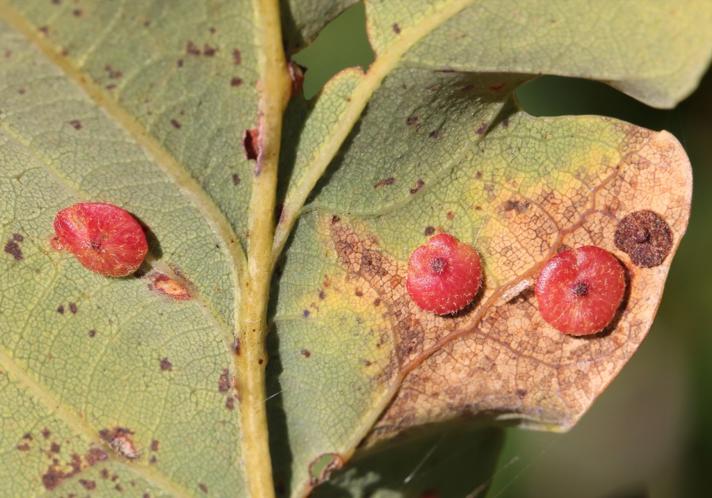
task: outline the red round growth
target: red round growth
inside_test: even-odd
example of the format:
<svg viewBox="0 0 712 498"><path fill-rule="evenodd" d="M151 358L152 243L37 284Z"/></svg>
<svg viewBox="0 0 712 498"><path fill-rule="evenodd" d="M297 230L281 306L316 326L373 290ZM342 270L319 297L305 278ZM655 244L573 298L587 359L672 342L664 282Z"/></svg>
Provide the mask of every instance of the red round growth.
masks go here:
<svg viewBox="0 0 712 498"><path fill-rule="evenodd" d="M626 285L623 267L613 254L597 246L584 246L579 248L562 251L547 262L537 280L535 290L540 312L545 321L561 332L572 335L587 335L599 332L611 323L623 299Z"/></svg>
<svg viewBox="0 0 712 498"><path fill-rule="evenodd" d="M406 285L409 295L421 309L441 315L455 313L471 303L480 288L482 280L481 262L477 251L471 246L463 243L449 234L439 234L431 238L413 252L409 260L408 273Z"/></svg>
<svg viewBox="0 0 712 498"><path fill-rule="evenodd" d="M142 263L148 251L147 240L143 229L136 219L126 210L108 203L77 203L58 212L54 221L55 238L52 242L53 246L73 253L82 265L92 271L106 276L119 277L130 275L136 271Z"/></svg>

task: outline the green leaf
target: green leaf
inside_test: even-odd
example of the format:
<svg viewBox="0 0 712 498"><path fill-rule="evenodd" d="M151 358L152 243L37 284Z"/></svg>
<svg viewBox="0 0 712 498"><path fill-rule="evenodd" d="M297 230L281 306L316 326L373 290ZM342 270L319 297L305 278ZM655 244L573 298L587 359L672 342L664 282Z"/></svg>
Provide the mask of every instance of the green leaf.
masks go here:
<svg viewBox="0 0 712 498"><path fill-rule="evenodd" d="M440 11L455 5L462 10L438 27L405 57L405 61L423 68L464 71L562 75L600 80L652 106L669 108L688 95L697 85L711 58L712 32L704 27L712 24L712 4L705 0L662 0L623 2L612 0L589 2L585 0L554 0L543 2L536 0L498 0L450 1L413 0L408 2L407 7L395 2L366 1L369 34L375 53L387 52L403 33L418 30Z"/></svg>
<svg viewBox="0 0 712 498"><path fill-rule="evenodd" d="M0 178L2 243L17 233L22 239L16 259L4 253L0 265L0 372L4 469L0 492L1 496L35 496L51 490L79 494L94 486L101 495L111 495L121 488L135 496L193 496L205 489L223 496L243 493L237 413L232 395L221 387L221 379L234 377L231 354L240 256L236 233L242 233L248 184L231 182L232 174L251 176L237 136L255 120L254 64L248 18L237 3L196 13L194 2L126 6L104 2L54 5L49 2L18 2L22 15L3 5L0 27L2 105ZM106 200L130 210L150 228L155 269L187 278L195 295L191 301L176 301L149 289L151 273L141 278L109 279L88 272L70 256L50 249L53 215L61 208L81 200ZM127 428L138 458L133 460L110 448L117 427ZM185 53L190 39L201 49L201 56ZM247 81L237 89L229 84L235 74ZM243 60L237 66L231 51L240 48ZM234 22L244 23L245 30L231 29ZM205 55L207 45L216 49L215 56ZM223 105L236 99L245 105Z"/></svg>

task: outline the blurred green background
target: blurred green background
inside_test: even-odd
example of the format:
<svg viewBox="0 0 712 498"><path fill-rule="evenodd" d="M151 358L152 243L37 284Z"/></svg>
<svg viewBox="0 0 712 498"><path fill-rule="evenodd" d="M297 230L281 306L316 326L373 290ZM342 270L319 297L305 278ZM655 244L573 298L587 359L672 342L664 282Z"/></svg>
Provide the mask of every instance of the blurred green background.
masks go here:
<svg viewBox="0 0 712 498"><path fill-rule="evenodd" d="M517 93L523 108L536 115L592 114L616 117L647 128L669 130L682 142L692 162L695 182L692 214L688 232L674 261L660 310L649 336L629 363L573 430L563 435L508 429L506 442L488 496L492 498L537 497L666 497L709 496L712 477L712 338L710 334L712 311L712 265L704 258L712 256L712 142L712 73L708 72L697 91L675 109L668 111L652 109L602 84L568 78L544 77L524 85ZM363 7L357 4L326 27L315 42L296 56L295 60L308 68L305 83L305 97L312 97L329 77L342 68L357 65L367 66L373 57L366 38Z"/></svg>

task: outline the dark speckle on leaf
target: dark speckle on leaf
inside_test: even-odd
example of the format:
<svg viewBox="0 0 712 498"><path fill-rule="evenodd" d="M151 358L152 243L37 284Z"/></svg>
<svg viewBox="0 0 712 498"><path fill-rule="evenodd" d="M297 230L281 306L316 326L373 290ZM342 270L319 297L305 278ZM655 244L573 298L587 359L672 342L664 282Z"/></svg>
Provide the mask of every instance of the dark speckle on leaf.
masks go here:
<svg viewBox="0 0 712 498"><path fill-rule="evenodd" d="M256 128L246 130L243 139L243 146L247 160L256 160L258 156L258 149L259 133L257 128Z"/></svg>
<svg viewBox="0 0 712 498"><path fill-rule="evenodd" d="M72 314L76 314L78 312L78 308L76 304L77 303L72 302L70 303L69 304L69 309Z"/></svg>
<svg viewBox="0 0 712 498"><path fill-rule="evenodd" d="M197 56L201 55L200 49L196 46L194 42L190 41L189 40L186 44L186 53L190 55Z"/></svg>
<svg viewBox="0 0 712 498"><path fill-rule="evenodd" d="M4 248L4 252L12 256L15 261L21 261L23 258L23 254L19 243L22 242L23 238L20 234L14 234L12 238L6 242Z"/></svg>
<svg viewBox="0 0 712 498"><path fill-rule="evenodd" d="M243 80L241 78L237 77L232 77L230 81L230 85L233 87L239 87L243 82Z"/></svg>
<svg viewBox="0 0 712 498"><path fill-rule="evenodd" d="M393 32L396 34L400 34L401 30L400 25L399 27L398 23L393 23L392 28Z"/></svg>
<svg viewBox="0 0 712 498"><path fill-rule="evenodd" d="M233 62L236 66L237 65L241 64L242 59L241 58L241 53L239 49L234 49L232 53L233 58Z"/></svg>
<svg viewBox="0 0 712 498"><path fill-rule="evenodd" d="M165 358L160 359L160 364L159 362L161 372L162 371L172 371L172 366L173 366L169 359L167 357L163 357Z"/></svg>
<svg viewBox="0 0 712 498"><path fill-rule="evenodd" d="M515 211L519 214L523 213L528 209L530 205L529 201L523 201L510 199L503 203L502 208L505 212L511 211Z"/></svg>
<svg viewBox="0 0 712 498"><path fill-rule="evenodd" d="M395 182L395 178L393 177L387 177L389 178L382 179L377 182L374 184L374 188L380 188L380 187L393 185Z"/></svg>
<svg viewBox="0 0 712 498"><path fill-rule="evenodd" d="M56 310L58 314L64 314L65 310L63 305L59 305Z"/></svg>
<svg viewBox="0 0 712 498"><path fill-rule="evenodd" d="M435 232L435 228L431 226L427 226L424 230L424 235L429 236L433 235Z"/></svg>
<svg viewBox="0 0 712 498"><path fill-rule="evenodd" d="M306 349L302 349L301 352L302 356L306 357L304 358L309 358L311 356L311 352L310 351Z"/></svg>
<svg viewBox="0 0 712 498"><path fill-rule="evenodd" d="M75 130L79 130L82 128L82 124L80 120L76 119L69 121L69 123Z"/></svg>
<svg viewBox="0 0 712 498"><path fill-rule="evenodd" d="M304 318L308 318L310 315L310 314L309 310L305 309L304 309L302 313Z"/></svg>
<svg viewBox="0 0 712 498"><path fill-rule="evenodd" d="M411 194L415 194L420 191L425 184L425 183L422 179L418 179L416 182L415 186L411 188L409 190Z"/></svg>
<svg viewBox="0 0 712 498"><path fill-rule="evenodd" d="M434 130L429 133L429 137L432 138L436 139L439 138L440 134L440 131L438 130Z"/></svg>
<svg viewBox="0 0 712 498"><path fill-rule="evenodd" d="M217 51L217 48L211 46L207 44L204 44L203 51L203 55L210 57L213 57Z"/></svg>
<svg viewBox="0 0 712 498"><path fill-rule="evenodd" d="M229 371L226 367L221 373L218 380L218 388L219 392L223 393L228 392L232 384Z"/></svg>
<svg viewBox="0 0 712 498"><path fill-rule="evenodd" d="M182 125L181 124L180 122L175 119L171 119L170 122L172 126L176 129L180 129Z"/></svg>
<svg viewBox="0 0 712 498"><path fill-rule="evenodd" d="M233 185L237 186L240 185L241 181L240 175L236 173L232 175L232 179Z"/></svg>

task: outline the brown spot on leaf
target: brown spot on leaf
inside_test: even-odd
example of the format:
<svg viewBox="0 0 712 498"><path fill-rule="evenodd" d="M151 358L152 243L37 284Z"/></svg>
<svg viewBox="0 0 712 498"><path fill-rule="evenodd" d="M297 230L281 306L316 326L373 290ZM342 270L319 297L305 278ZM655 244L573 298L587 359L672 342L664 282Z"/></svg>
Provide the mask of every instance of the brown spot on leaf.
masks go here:
<svg viewBox="0 0 712 498"><path fill-rule="evenodd" d="M241 53L239 49L233 49L232 53L233 63L236 65L240 65L242 60L241 57Z"/></svg>
<svg viewBox="0 0 712 498"><path fill-rule="evenodd" d="M52 436L50 435L52 434L50 430L46 427L42 429L41 433L45 440L46 439L47 439Z"/></svg>
<svg viewBox="0 0 712 498"><path fill-rule="evenodd" d="M241 181L240 175L236 173L232 175L232 181L233 185L237 186L240 185Z"/></svg>
<svg viewBox="0 0 712 498"><path fill-rule="evenodd" d="M406 124L409 126L417 125L419 121L419 117L416 115L411 115L406 118Z"/></svg>
<svg viewBox="0 0 712 498"><path fill-rule="evenodd" d="M77 314L78 310L76 303L72 302L70 302L68 306L69 306L69 311L73 314Z"/></svg>
<svg viewBox="0 0 712 498"><path fill-rule="evenodd" d="M209 44L205 43L203 47L203 55L207 56L208 57L213 57L216 53L218 49L215 47L210 46Z"/></svg>
<svg viewBox="0 0 712 498"><path fill-rule="evenodd" d="M81 9L74 9L72 12L73 16L77 17L81 17L83 13Z"/></svg>
<svg viewBox="0 0 712 498"><path fill-rule="evenodd" d="M393 185L395 182L395 178L393 177L387 177L389 178L382 179L375 183L374 186L375 189L382 187L387 186Z"/></svg>
<svg viewBox="0 0 712 498"><path fill-rule="evenodd" d="M169 359L166 357L160 359L160 363L159 363L161 372L162 371L172 371L173 366Z"/></svg>
<svg viewBox="0 0 712 498"><path fill-rule="evenodd" d="M435 232L435 228L432 226L426 226L424 230L424 235L426 236L430 236L434 234Z"/></svg>
<svg viewBox="0 0 712 498"><path fill-rule="evenodd" d="M15 261L19 261L23 260L23 255L20 244L24 239L21 234L14 234L6 243L4 247L4 252L12 256Z"/></svg>
<svg viewBox="0 0 712 498"><path fill-rule="evenodd" d="M199 483L198 486L199 488L202 492L207 494L208 492L208 486L203 483Z"/></svg>
<svg viewBox="0 0 712 498"><path fill-rule="evenodd" d="M154 439L151 442L150 446L150 450L154 452L160 451L159 450L160 443L158 440Z"/></svg>
<svg viewBox="0 0 712 498"><path fill-rule="evenodd" d="M96 489L96 485L95 481L91 480L84 479L80 479L79 482L86 490L92 490Z"/></svg>
<svg viewBox="0 0 712 498"><path fill-rule="evenodd" d="M506 200L502 205L502 209L506 212L511 211L515 211L519 214L524 213L530 206L530 201L522 201L514 199Z"/></svg>
<svg viewBox="0 0 712 498"><path fill-rule="evenodd" d="M301 352L302 356L306 357L304 358L309 358L311 356L311 352L310 351L306 349L302 349Z"/></svg>
<svg viewBox="0 0 712 498"><path fill-rule="evenodd" d="M200 50L196 44L192 41L188 41L186 44L186 53L189 55L196 56L200 56L201 54Z"/></svg>
<svg viewBox="0 0 712 498"><path fill-rule="evenodd" d="M235 398L232 396L226 396L225 406L228 410L233 411L235 407Z"/></svg>
<svg viewBox="0 0 712 498"><path fill-rule="evenodd" d="M97 332L93 329L91 329L90 331L89 329L88 336L91 338L95 337Z"/></svg>
<svg viewBox="0 0 712 498"><path fill-rule="evenodd" d="M243 80L239 77L235 76L230 79L230 85L233 87L239 87L243 82Z"/></svg>
<svg viewBox="0 0 712 498"><path fill-rule="evenodd" d="M149 279L148 289L157 292L174 300L181 301L191 300L192 296L191 285L182 275L178 275L178 271L173 268L175 275L171 276L154 270L148 273L145 277Z"/></svg>
<svg viewBox="0 0 712 498"><path fill-rule="evenodd" d="M70 120L69 123L75 130L79 130L82 128L82 124L80 120L76 119L72 120Z"/></svg>
<svg viewBox="0 0 712 498"><path fill-rule="evenodd" d="M615 233L614 240L616 247L627 254L635 265L644 268L649 268L661 265L673 247L673 235L669 225L661 216L650 210L641 210L628 214L618 223Z"/></svg>
<svg viewBox="0 0 712 498"><path fill-rule="evenodd" d="M57 471L54 467L50 466L46 472L42 476L42 482L44 487L48 490L52 490L58 486L62 481L65 477L64 473Z"/></svg>
<svg viewBox="0 0 712 498"><path fill-rule="evenodd" d="M410 193L411 194L415 194L421 190L425 184L423 180L419 178L416 182L415 186L409 189Z"/></svg>
<svg viewBox="0 0 712 498"><path fill-rule="evenodd" d="M100 448L94 447L89 450L85 456L85 460L90 467L101 461L108 459L108 455L104 450Z"/></svg>
<svg viewBox="0 0 712 498"><path fill-rule="evenodd" d="M106 64L108 65L105 65L104 69L107 74L108 78L113 79L120 79L123 75L122 71L112 67L110 64Z"/></svg>
<svg viewBox="0 0 712 498"><path fill-rule="evenodd" d="M258 145L259 139L259 131L256 127L245 131L243 138L243 146L247 160L256 160L259 155Z"/></svg>
<svg viewBox="0 0 712 498"><path fill-rule="evenodd" d="M488 128L488 124L486 123L482 123L476 130L476 134L481 136L485 134L487 132Z"/></svg>
<svg viewBox="0 0 712 498"><path fill-rule="evenodd" d="M50 452L53 453L59 453L61 449L61 445L55 442L52 442L50 446Z"/></svg>
<svg viewBox="0 0 712 498"><path fill-rule="evenodd" d="M229 391L232 384L232 382L229 371L226 367L221 373L218 380L218 389L220 393L225 393Z"/></svg>
<svg viewBox="0 0 712 498"><path fill-rule="evenodd" d="M392 29L395 34L399 34L401 33L401 29L398 23L393 23L392 25Z"/></svg>
<svg viewBox="0 0 712 498"><path fill-rule="evenodd" d="M440 137L440 130L434 130L430 132L428 136L431 138L436 139Z"/></svg>
<svg viewBox="0 0 712 498"><path fill-rule="evenodd" d="M182 126L180 122L174 118L170 120L171 125L176 129L180 129Z"/></svg>
<svg viewBox="0 0 712 498"><path fill-rule="evenodd" d="M30 445L26 442L25 442L17 445L16 448L19 451L26 452L30 450Z"/></svg>

